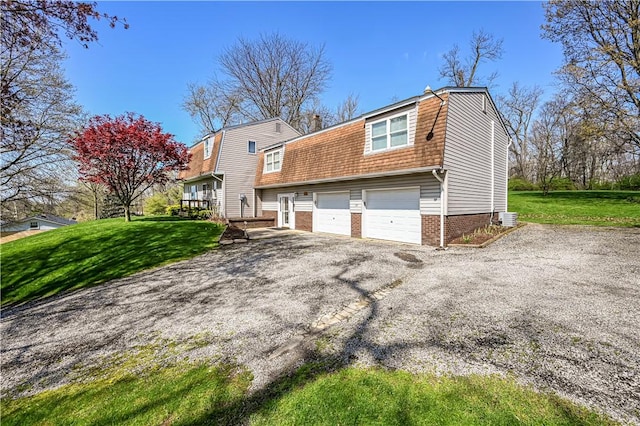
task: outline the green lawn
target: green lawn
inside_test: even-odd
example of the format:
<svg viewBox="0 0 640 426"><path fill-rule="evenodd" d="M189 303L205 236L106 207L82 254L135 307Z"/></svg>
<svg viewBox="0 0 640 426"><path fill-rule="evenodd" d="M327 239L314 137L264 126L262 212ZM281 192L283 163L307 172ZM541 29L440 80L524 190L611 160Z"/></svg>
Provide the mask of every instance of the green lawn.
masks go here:
<svg viewBox="0 0 640 426"><path fill-rule="evenodd" d="M185 220L167 217L136 218L128 223L121 219L108 219L82 223L45 232L0 245L1 277L1 302L3 306L49 296L68 290L78 289L90 286L174 261L189 258L216 247L216 241L222 230L221 226L211 222Z"/></svg>
<svg viewBox="0 0 640 426"><path fill-rule="evenodd" d="M245 397L252 378L247 370L231 364L211 364L206 361L192 362L177 359L180 354L208 343L206 336L194 336L194 338L179 342L161 340L120 355L103 359L106 368L80 368L72 382L56 389L17 399L3 398L0 406L2 411L2 425L160 425L193 424L201 420L205 413L221 418L228 417L232 413L222 411L227 407L235 405Z"/></svg>
<svg viewBox="0 0 640 426"><path fill-rule="evenodd" d="M411 425L509 424L598 425L615 424L607 418L553 395L535 392L512 381L492 376L448 377L375 369L346 368L332 373L319 373L311 363L301 367L297 374L278 381L265 392L249 395L247 390L251 382L251 374L236 366L182 361L162 368L148 368L134 375L119 366L103 377L90 381L80 381L32 396L13 400L4 398L2 404L2 425L44 425L63 424L86 425L178 425L235 424L270 425Z"/></svg>
<svg viewBox="0 0 640 426"><path fill-rule="evenodd" d="M508 200L508 211L517 212L520 221L551 224L569 224L628 227L640 227L640 192L636 191L554 191L545 196L539 191L525 191L521 192L510 192Z"/></svg>

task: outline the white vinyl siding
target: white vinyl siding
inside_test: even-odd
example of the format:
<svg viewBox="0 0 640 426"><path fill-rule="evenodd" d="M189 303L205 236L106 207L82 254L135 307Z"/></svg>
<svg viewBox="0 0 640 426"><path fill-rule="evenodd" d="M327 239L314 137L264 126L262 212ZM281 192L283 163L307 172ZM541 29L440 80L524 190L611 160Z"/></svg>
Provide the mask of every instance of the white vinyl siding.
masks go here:
<svg viewBox="0 0 640 426"><path fill-rule="evenodd" d="M492 105L488 100L483 104L484 93L455 93L448 96L447 137L444 154L444 167L447 171L448 198L447 215L486 213L491 211L492 180L493 182L494 212L506 211L506 165L508 138ZM492 122L494 122L493 153L493 180L492 177ZM486 112L482 111L485 105Z"/></svg>
<svg viewBox="0 0 640 426"><path fill-rule="evenodd" d="M259 155L247 155L248 141L256 141L256 152L278 142L294 138L299 135L289 126L281 123L280 132L277 132L274 121L268 121L225 130L223 139L221 143L219 159L217 164L216 173L222 174L224 171L224 187L226 194L224 201L224 211L222 212L225 217L240 217L240 207L239 194L244 193L247 197L247 203L244 207L244 216L249 217L254 216L255 204L253 194L256 169ZM222 188L220 181L217 188ZM277 210L277 206L273 210Z"/></svg>
<svg viewBox="0 0 640 426"><path fill-rule="evenodd" d="M380 152L384 152L389 149L395 149L413 145L414 144L417 115L417 111L414 105L406 109L406 107L399 111L393 111L367 120L365 127L365 154L374 154Z"/></svg>
<svg viewBox="0 0 640 426"><path fill-rule="evenodd" d="M296 211L312 211L311 204L313 193L349 191L349 212L354 213L362 213L362 191L369 189L386 189L416 187L420 187L420 197L419 202L421 215L440 215L440 183L429 173L423 173L404 176L395 176L321 184L295 186L276 189L262 189L262 211L277 211L277 205L276 194L286 192L297 193L295 201Z"/></svg>

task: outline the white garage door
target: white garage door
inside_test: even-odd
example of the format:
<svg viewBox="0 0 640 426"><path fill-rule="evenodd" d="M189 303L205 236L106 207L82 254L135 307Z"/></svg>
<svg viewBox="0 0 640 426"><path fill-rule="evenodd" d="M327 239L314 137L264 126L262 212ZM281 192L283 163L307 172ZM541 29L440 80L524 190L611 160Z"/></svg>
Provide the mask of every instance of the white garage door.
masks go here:
<svg viewBox="0 0 640 426"><path fill-rule="evenodd" d="M365 237L420 244L421 242L420 188L412 188L410 189L374 190L366 190L366 207L363 233Z"/></svg>
<svg viewBox="0 0 640 426"><path fill-rule="evenodd" d="M334 193L317 193L316 198L315 215L313 223L313 232L323 232L344 235L351 235L351 217L349 207L349 192L336 192Z"/></svg>

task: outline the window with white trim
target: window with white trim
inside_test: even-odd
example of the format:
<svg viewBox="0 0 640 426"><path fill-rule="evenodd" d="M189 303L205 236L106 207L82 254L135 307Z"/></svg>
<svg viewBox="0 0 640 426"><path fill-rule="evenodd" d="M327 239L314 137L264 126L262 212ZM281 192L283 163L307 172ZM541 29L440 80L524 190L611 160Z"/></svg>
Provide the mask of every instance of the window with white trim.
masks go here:
<svg viewBox="0 0 640 426"><path fill-rule="evenodd" d="M210 141L208 137L204 142L204 158L206 159L210 157L211 153Z"/></svg>
<svg viewBox="0 0 640 426"><path fill-rule="evenodd" d="M38 229L39 227L39 223L36 221L31 221L30 224L30 229Z"/></svg>
<svg viewBox="0 0 640 426"><path fill-rule="evenodd" d="M265 171L270 172L279 171L281 168L281 159L282 155L281 150L277 150L265 154Z"/></svg>
<svg viewBox="0 0 640 426"><path fill-rule="evenodd" d="M255 154L256 152L256 142L254 141L248 141L247 149L249 154Z"/></svg>
<svg viewBox="0 0 640 426"><path fill-rule="evenodd" d="M379 151L402 146L408 145L408 114L399 115L375 122L371 123L371 151Z"/></svg>

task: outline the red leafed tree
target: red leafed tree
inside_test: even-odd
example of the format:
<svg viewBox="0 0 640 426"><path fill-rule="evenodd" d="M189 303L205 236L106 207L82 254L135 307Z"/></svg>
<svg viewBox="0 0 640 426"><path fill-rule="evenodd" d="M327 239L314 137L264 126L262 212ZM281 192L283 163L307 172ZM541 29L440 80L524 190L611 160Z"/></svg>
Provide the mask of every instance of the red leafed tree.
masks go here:
<svg viewBox="0 0 640 426"><path fill-rule="evenodd" d="M76 152L75 158L79 163L80 179L105 185L119 200L125 208L125 220L130 222L130 207L133 201L154 184L167 182L170 172L185 169L190 158L186 146L175 141L172 134L162 132L161 126L131 112L114 118L107 115L93 117L86 128L69 140Z"/></svg>

